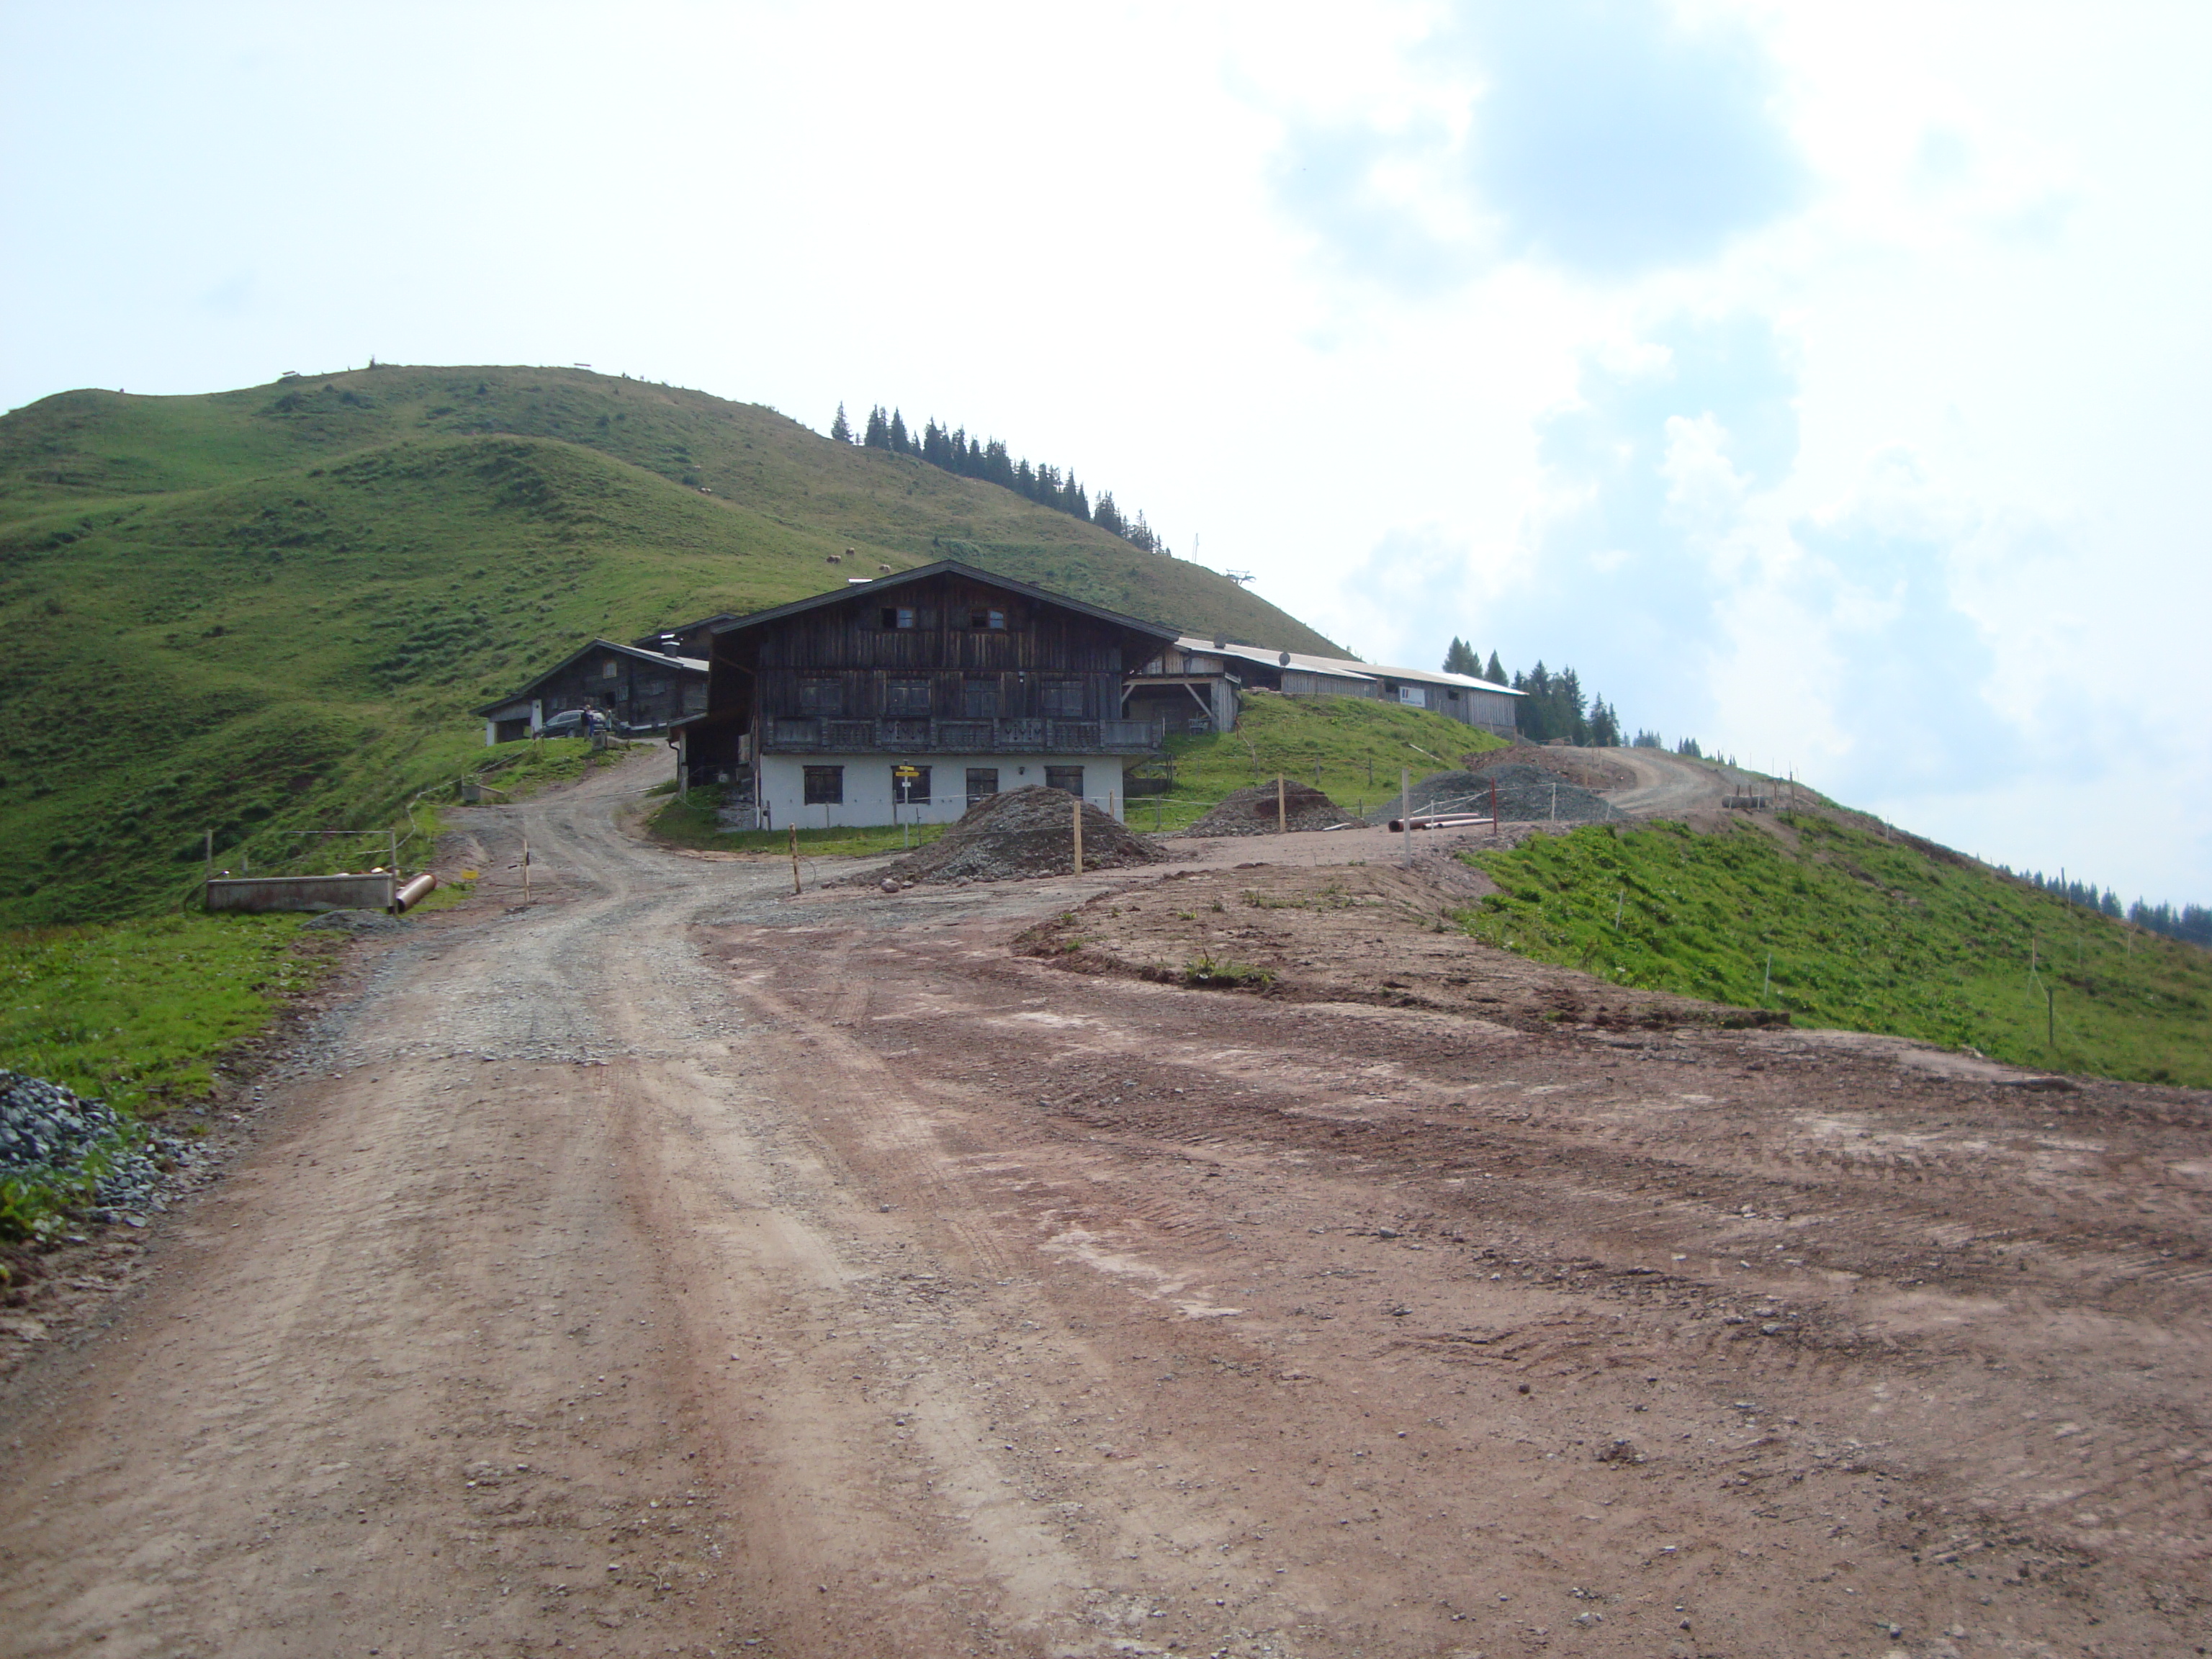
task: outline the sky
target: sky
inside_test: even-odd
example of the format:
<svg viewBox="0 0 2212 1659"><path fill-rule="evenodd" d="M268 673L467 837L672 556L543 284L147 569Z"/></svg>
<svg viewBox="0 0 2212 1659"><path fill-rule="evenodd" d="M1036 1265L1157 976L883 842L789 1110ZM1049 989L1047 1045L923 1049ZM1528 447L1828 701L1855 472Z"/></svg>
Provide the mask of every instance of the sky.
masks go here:
<svg viewBox="0 0 2212 1659"><path fill-rule="evenodd" d="M0 408L82 386L190 393L380 361L591 365L770 405L817 428L876 403L993 434L1145 512L1180 556L1252 574L1254 589L1371 660L1437 665L1455 635L1516 670L1569 665L1635 729L1685 736L1991 860L2081 877L2147 898L2212 902L2212 738L2203 624L2212 597L2212 507L2202 481L2212 359L2212 8L2187 4L1643 3L992 5L133 4L0 2Z"/></svg>

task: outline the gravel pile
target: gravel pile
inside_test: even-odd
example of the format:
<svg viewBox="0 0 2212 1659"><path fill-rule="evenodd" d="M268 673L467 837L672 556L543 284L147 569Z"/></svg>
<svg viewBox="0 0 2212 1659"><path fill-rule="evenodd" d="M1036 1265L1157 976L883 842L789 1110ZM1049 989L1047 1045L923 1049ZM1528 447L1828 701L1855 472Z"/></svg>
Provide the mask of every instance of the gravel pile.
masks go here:
<svg viewBox="0 0 2212 1659"><path fill-rule="evenodd" d="M355 933L399 931L410 926L404 920L376 910L360 908L338 908L326 911L301 924L302 928L349 932Z"/></svg>
<svg viewBox="0 0 2212 1659"><path fill-rule="evenodd" d="M1072 823L1075 797L1066 792L1043 787L1029 787L994 794L974 805L939 840L893 863L879 875L882 883L902 885L992 881L1067 874L1073 870ZM1085 869L1115 868L1161 861L1169 854L1094 806L1083 805ZM854 878L876 883L878 876Z"/></svg>
<svg viewBox="0 0 2212 1659"><path fill-rule="evenodd" d="M1277 833L1279 826L1277 787L1273 781L1234 791L1183 833L1194 836L1243 836ZM1316 830L1364 822L1310 785L1287 780L1284 781L1282 806L1289 830Z"/></svg>
<svg viewBox="0 0 2212 1659"><path fill-rule="evenodd" d="M1421 780L1411 791L1414 813L1466 811L1486 815L1492 811L1492 787L1496 787L1498 817L1504 822L1544 822L1555 816L1561 822L1602 822L1624 820L1629 816L1599 796L1538 766L1518 763L1489 767L1480 774L1463 771L1443 772ZM1382 817L1395 816L1397 805L1394 799Z"/></svg>
<svg viewBox="0 0 2212 1659"><path fill-rule="evenodd" d="M64 1086L0 1069L0 1176L35 1183L72 1184L82 1177L87 1155L101 1153L106 1167L94 1182L93 1220L112 1220L116 1212L140 1212L161 1207L159 1194L164 1177L163 1164L177 1152L166 1137L151 1136L130 1145L123 1139L124 1120L104 1103L80 1098Z"/></svg>

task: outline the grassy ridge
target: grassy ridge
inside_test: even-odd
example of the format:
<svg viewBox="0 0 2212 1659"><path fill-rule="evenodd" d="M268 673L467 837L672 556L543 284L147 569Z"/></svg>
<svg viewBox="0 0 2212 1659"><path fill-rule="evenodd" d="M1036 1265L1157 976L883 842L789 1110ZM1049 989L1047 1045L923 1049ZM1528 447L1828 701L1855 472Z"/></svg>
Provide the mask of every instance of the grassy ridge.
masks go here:
<svg viewBox="0 0 2212 1659"><path fill-rule="evenodd" d="M2014 1064L2212 1087L2212 956L2086 910L1925 844L1899 842L1810 813L1784 817L1786 840L1747 824L1705 836L1666 823L1627 832L1596 825L1562 836L1537 836L1510 853L1469 854L1504 890L1462 918L1471 934L1530 956L1586 969L1619 982L1792 1012L1802 1024L1890 1033L1979 1050Z"/></svg>
<svg viewBox="0 0 2212 1659"><path fill-rule="evenodd" d="M672 621L781 603L861 574L954 555L1139 615L1302 648L1325 648L1321 636L1203 568L1142 553L1095 527L905 457L834 444L766 409L576 371L380 368L191 398L69 392L0 417L0 617L12 647L0 661L0 927L130 915L174 902L192 880L204 831L257 868L271 867L301 843L281 831L394 823L414 792L482 763L479 727L465 714L598 634L625 638Z"/></svg>

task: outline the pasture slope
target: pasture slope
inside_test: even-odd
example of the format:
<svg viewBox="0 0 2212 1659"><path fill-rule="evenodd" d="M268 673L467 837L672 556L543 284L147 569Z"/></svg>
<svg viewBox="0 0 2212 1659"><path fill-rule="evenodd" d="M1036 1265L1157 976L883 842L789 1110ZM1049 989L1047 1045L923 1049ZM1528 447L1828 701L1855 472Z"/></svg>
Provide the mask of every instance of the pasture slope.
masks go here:
<svg viewBox="0 0 2212 1659"><path fill-rule="evenodd" d="M60 393L0 417L0 619L12 646L0 666L0 824L9 854L0 925L110 918L175 902L193 879L205 830L231 858L271 866L297 844L283 830L386 823L414 791L483 758L467 711L595 634L628 638L665 623L803 598L844 577L954 556L1145 617L1304 649L1334 649L1322 635L1205 568L1142 551L1096 527L905 456L834 443L768 408L574 369L377 368L203 396L152 398L91 390Z"/></svg>

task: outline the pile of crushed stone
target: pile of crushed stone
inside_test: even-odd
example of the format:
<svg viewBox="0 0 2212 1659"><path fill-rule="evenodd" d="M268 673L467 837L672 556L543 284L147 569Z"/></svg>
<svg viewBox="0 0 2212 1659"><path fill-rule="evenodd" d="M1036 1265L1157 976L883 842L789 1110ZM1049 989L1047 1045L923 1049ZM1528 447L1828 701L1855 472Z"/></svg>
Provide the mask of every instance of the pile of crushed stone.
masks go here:
<svg viewBox="0 0 2212 1659"><path fill-rule="evenodd" d="M994 881L1067 874L1073 871L1072 830L1075 797L1066 791L1033 785L995 794L976 803L939 840L890 865L880 875L857 879L902 885ZM1102 811L1085 802L1082 810L1085 869L1110 869L1161 861L1170 855L1148 839L1135 834Z"/></svg>
<svg viewBox="0 0 2212 1659"><path fill-rule="evenodd" d="M122 1117L103 1102L84 1099L62 1085L10 1071L0 1070L0 1177L33 1187L74 1188L92 1175L93 1220L112 1220L114 1212L142 1212L160 1208L164 1164L182 1149L167 1137L129 1134Z"/></svg>
<svg viewBox="0 0 2212 1659"><path fill-rule="evenodd" d="M1629 816L1598 795L1536 765L1520 763L1488 767L1478 775L1465 771L1446 771L1421 780L1410 793L1415 814L1468 812L1487 816L1492 811L1492 789L1495 787L1498 818L1510 822L1606 822L1625 820ZM1396 815L1397 801L1389 802L1387 816Z"/></svg>
<svg viewBox="0 0 2212 1659"><path fill-rule="evenodd" d="M355 933L403 931L410 925L403 919L375 910L362 908L334 908L324 912L301 924L302 928L349 932Z"/></svg>
<svg viewBox="0 0 2212 1659"><path fill-rule="evenodd" d="M1272 781L1232 792L1183 833L1194 836L1243 836L1277 833L1279 826L1277 784ZM1313 786L1285 779L1283 786L1283 814L1290 830L1316 830L1364 823Z"/></svg>

